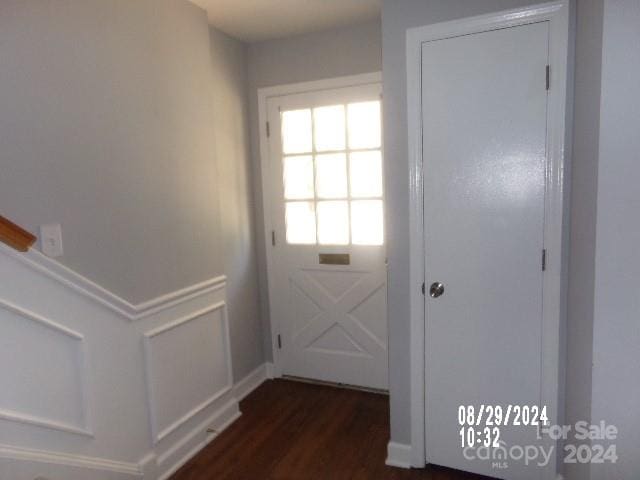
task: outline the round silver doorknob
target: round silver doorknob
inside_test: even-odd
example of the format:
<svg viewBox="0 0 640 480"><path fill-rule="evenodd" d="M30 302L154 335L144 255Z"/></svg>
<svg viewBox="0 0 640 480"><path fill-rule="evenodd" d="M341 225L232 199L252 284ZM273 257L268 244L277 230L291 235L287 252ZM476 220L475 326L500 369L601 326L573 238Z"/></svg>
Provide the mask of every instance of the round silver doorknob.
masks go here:
<svg viewBox="0 0 640 480"><path fill-rule="evenodd" d="M434 298L440 297L444 292L444 287L443 283L435 282L431 284L429 291L431 297Z"/></svg>

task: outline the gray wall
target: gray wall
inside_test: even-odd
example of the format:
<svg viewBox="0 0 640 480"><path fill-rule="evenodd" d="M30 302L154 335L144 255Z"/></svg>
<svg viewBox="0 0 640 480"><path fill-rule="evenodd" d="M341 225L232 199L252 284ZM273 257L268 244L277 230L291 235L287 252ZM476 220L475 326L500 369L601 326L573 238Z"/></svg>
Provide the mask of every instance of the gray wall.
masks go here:
<svg viewBox="0 0 640 480"><path fill-rule="evenodd" d="M350 27L256 43L249 46L248 59L251 147L254 176L254 185L256 208L256 227L259 265L261 304L264 334L264 348L267 358L272 358L271 337L269 319L264 236L259 141L258 110L257 88L381 71L382 66L381 53L381 28L379 20Z"/></svg>
<svg viewBox="0 0 640 480"><path fill-rule="evenodd" d="M242 378L263 362L262 333L260 318L257 268L256 264L252 182L249 148L247 86L247 47L242 43L212 28L210 32L213 69L214 127L218 173L221 180L218 186L220 205L220 223L224 256L224 270L228 279L227 288L234 375L236 379Z"/></svg>
<svg viewBox="0 0 640 480"><path fill-rule="evenodd" d="M138 303L224 273L221 250L213 120L209 34L206 13L185 0L66 0L62 1L2 0L0 7L0 203L2 214L35 233L42 223L62 223L65 255L60 262L133 303Z"/></svg>
<svg viewBox="0 0 640 480"><path fill-rule="evenodd" d="M185 0L67 0L63 1L3 0L0 6L0 212L35 233L41 223L60 222L63 227L65 254L59 261L134 304L224 273L227 274L230 329L235 379L241 378L264 361L258 298L248 132L246 46L208 27L206 13Z"/></svg>
<svg viewBox="0 0 640 480"><path fill-rule="evenodd" d="M591 479L596 480L636 480L640 474L640 416L638 409L640 402L640 220L640 134L640 2L636 0L605 0L602 61L602 99L601 104L596 239L593 363L592 416L594 423L603 420L618 427L619 433L617 444L619 459L615 465L593 465Z"/></svg>
<svg viewBox="0 0 640 480"><path fill-rule="evenodd" d="M414 27L507 9L534 3L530 0L384 0L382 13L385 146L387 210L387 227L389 270L389 290L388 294L391 413L391 440L403 444L410 444L411 436L410 407L410 332L409 289L418 287L409 285L409 219L406 213L409 208L408 158L406 76L406 29Z"/></svg>
<svg viewBox="0 0 640 480"><path fill-rule="evenodd" d="M600 111L600 93L602 66L602 44L603 0L578 0L576 7L575 91L573 155L571 169L571 225L567 330L566 403L566 425L574 425L578 421L591 419L592 362L593 352L593 303L595 272L596 225ZM589 464L565 464L566 479L585 480L589 479Z"/></svg>

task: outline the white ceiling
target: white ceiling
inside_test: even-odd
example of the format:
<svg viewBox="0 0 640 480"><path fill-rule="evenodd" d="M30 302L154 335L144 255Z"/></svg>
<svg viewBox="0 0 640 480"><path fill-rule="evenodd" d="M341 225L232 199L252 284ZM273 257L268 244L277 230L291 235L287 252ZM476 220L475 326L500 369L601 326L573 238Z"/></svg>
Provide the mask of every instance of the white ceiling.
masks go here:
<svg viewBox="0 0 640 480"><path fill-rule="evenodd" d="M379 17L381 8L381 0L190 0L208 12L209 23L230 35L247 42L253 42L328 29L372 20Z"/></svg>

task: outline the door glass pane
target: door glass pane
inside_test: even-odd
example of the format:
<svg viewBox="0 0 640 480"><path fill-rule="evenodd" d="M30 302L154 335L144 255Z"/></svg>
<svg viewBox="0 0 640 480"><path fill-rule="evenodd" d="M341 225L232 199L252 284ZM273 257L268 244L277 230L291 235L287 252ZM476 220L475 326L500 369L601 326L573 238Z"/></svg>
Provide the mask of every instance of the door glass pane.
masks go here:
<svg viewBox="0 0 640 480"><path fill-rule="evenodd" d="M349 243L349 222L348 201L323 201L317 203L318 213L318 239L320 244L329 245L345 245Z"/></svg>
<svg viewBox="0 0 640 480"><path fill-rule="evenodd" d="M315 215L314 202L286 202L286 230L287 242L291 244L316 244L316 220Z"/></svg>
<svg viewBox="0 0 640 480"><path fill-rule="evenodd" d="M381 132L380 105L380 101L371 101L369 102L353 103L348 105L348 125L349 147L353 149L378 148L381 146Z"/></svg>
<svg viewBox="0 0 640 480"><path fill-rule="evenodd" d="M343 105L320 107L314 109L314 125L315 147L317 151L345 150L345 110Z"/></svg>
<svg viewBox="0 0 640 480"><path fill-rule="evenodd" d="M311 109L305 109L299 110L286 111L282 113L282 131L283 153L290 154L311 152L312 148L312 134Z"/></svg>
<svg viewBox="0 0 640 480"><path fill-rule="evenodd" d="M311 156L294 156L292 157L285 157L284 162L284 175L285 199L308 199L314 197L313 176L313 161Z"/></svg>
<svg viewBox="0 0 640 480"><path fill-rule="evenodd" d="M351 202L351 227L352 243L359 245L383 245L383 213L381 200L359 200Z"/></svg>
<svg viewBox="0 0 640 480"><path fill-rule="evenodd" d="M347 179L346 156L343 152L339 154L325 154L316 156L316 188L317 196L321 198L343 198L347 197Z"/></svg>
<svg viewBox="0 0 640 480"><path fill-rule="evenodd" d="M382 169L381 152L377 150L373 151L355 152L350 154L350 189L352 197L382 197Z"/></svg>

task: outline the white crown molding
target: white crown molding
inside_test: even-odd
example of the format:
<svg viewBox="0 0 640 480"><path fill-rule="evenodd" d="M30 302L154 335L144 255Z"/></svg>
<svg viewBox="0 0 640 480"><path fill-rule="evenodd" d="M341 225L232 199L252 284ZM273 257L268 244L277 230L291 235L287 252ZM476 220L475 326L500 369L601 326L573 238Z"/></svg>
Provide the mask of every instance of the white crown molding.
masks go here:
<svg viewBox="0 0 640 480"><path fill-rule="evenodd" d="M86 359L86 346L83 335L36 313L18 306L10 302L0 298L0 309L10 312L70 338L78 342L77 353L77 364L83 412L83 425L79 426L51 419L31 415L9 409L0 408L0 419L70 433L91 437L95 437L90 426L90 415Z"/></svg>
<svg viewBox="0 0 640 480"><path fill-rule="evenodd" d="M126 462L115 461L102 458L73 455L58 452L29 449L5 445L0 445L0 458L60 465L125 474L141 478L143 474L139 464Z"/></svg>
<svg viewBox="0 0 640 480"><path fill-rule="evenodd" d="M45 275L50 278L55 280L78 293L104 306L131 321L136 321L168 308L175 306L202 295L225 288L226 276L222 275L155 298L138 304L133 304L97 284L67 267L36 250L32 249L25 253L18 252L5 245L0 244L0 252Z"/></svg>

